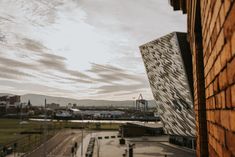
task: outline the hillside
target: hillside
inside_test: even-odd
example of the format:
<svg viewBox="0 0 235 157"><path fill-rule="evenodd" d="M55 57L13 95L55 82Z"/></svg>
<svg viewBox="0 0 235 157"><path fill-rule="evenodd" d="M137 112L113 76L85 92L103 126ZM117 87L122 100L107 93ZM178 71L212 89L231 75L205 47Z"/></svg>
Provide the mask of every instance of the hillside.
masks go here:
<svg viewBox="0 0 235 157"><path fill-rule="evenodd" d="M48 104L49 103L57 103L63 106L67 105L69 103L75 103L80 106L118 106L133 106L134 104L133 100L119 101L101 100L83 99L78 100L76 99L60 97L46 96L44 95L32 94L21 95L21 102L28 102L29 99L31 103L31 104L35 106L40 106L44 104L44 100L46 99ZM149 100L149 107L155 106L155 102L153 100Z"/></svg>

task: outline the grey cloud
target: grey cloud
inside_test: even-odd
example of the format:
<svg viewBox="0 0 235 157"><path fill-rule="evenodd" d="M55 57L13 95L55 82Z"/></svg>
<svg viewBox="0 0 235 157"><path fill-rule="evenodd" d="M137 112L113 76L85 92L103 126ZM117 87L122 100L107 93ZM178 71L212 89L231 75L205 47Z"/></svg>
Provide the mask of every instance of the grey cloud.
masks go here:
<svg viewBox="0 0 235 157"><path fill-rule="evenodd" d="M75 81L76 80L84 83L88 83L90 81L78 79L81 78L89 79L91 78L87 75L81 72L74 70L69 69L67 68L65 63L66 59L65 57L50 53L49 54L50 50L40 42L32 39L26 38L24 38L23 41L24 41L24 45L22 48L32 51L37 52L37 55L41 58L36 61L42 66L50 70L56 70L77 78L69 78L67 79ZM41 70L43 70L42 68Z"/></svg>
<svg viewBox="0 0 235 157"><path fill-rule="evenodd" d="M65 67L65 63L60 60L52 58L43 58L37 61L43 66L47 68L57 70L61 70L65 69L66 65Z"/></svg>
<svg viewBox="0 0 235 157"><path fill-rule="evenodd" d="M67 59L65 57L53 54L47 53L42 53L40 54L42 57L54 59L64 61Z"/></svg>
<svg viewBox="0 0 235 157"><path fill-rule="evenodd" d="M43 52L46 48L47 49L42 43L35 40L30 39L28 38L24 38L25 39L22 39L23 43L24 44L20 46L23 48L31 51L39 52Z"/></svg>
<svg viewBox="0 0 235 157"><path fill-rule="evenodd" d="M94 74L95 74L99 77L98 78L94 78L95 81L102 83L108 83L108 85L104 85L94 88L93 89L97 92L94 94L101 94L114 93L118 94L119 92L132 94L130 93L133 92L137 92L141 90L149 87L148 82L149 81L146 81L144 76L141 72L141 74L136 74L130 73L130 72L120 68L110 65L103 65L92 63L92 66L90 70L87 71ZM118 83L115 81L120 81L123 83Z"/></svg>
<svg viewBox="0 0 235 157"><path fill-rule="evenodd" d="M107 72L110 71L108 72L117 71L125 71L122 69L118 68L111 65L100 65L102 64L91 63L92 67L92 69L88 70L88 71L96 73L99 72Z"/></svg>
<svg viewBox="0 0 235 157"><path fill-rule="evenodd" d="M144 82L145 80L145 79L142 74L136 74L130 73L130 72L120 68L112 66L113 65L103 65L92 63L92 66L90 70L87 71L90 72L91 72L97 75L98 77L99 78L94 78L93 80L98 82L111 83L115 81L131 81L129 80L136 82Z"/></svg>
<svg viewBox="0 0 235 157"><path fill-rule="evenodd" d="M6 66L18 68L22 68L33 69L37 69L37 67L35 65L26 63L12 59L7 58L0 56L0 64Z"/></svg>
<svg viewBox="0 0 235 157"><path fill-rule="evenodd" d="M65 57L50 53L49 52L50 50L40 42L36 40L27 38L23 38L22 41L23 41L23 45L19 46L22 48L26 50L28 50L32 52L36 52L36 55L40 57L40 59L36 61L45 67L53 69L65 69L66 66L64 62L66 59Z"/></svg>
<svg viewBox="0 0 235 157"><path fill-rule="evenodd" d="M60 72L64 73L71 76L76 78L72 78L68 77L69 80L77 81L76 80L84 83L88 83L90 81L86 81L92 78L89 77L89 76L84 73L80 72L76 70L72 70L67 68L65 62L66 58L54 54L44 53L40 55L42 57L38 61L39 64L50 70L56 70ZM87 80L83 80L79 78L87 79Z"/></svg>
<svg viewBox="0 0 235 157"><path fill-rule="evenodd" d="M16 79L20 77L34 77L32 75L24 72L18 71L20 70L10 68L5 66L0 66L1 75L2 74L3 74L7 76L11 76L11 79L14 78Z"/></svg>
<svg viewBox="0 0 235 157"><path fill-rule="evenodd" d="M124 92L113 94L115 96L123 96L135 93L141 93L142 90L136 90L134 91Z"/></svg>
<svg viewBox="0 0 235 157"><path fill-rule="evenodd" d="M74 77L68 77L56 75L55 76L54 74L55 78L65 79L63 80L73 81L69 83L84 83L89 84L87 83L92 83L92 81L88 79L84 79L83 77L83 79ZM65 81L62 83L67 83Z"/></svg>
<svg viewBox="0 0 235 157"><path fill-rule="evenodd" d="M98 92L96 94L112 93L115 92L131 92L135 93L134 92L139 90L140 89L145 88L147 87L143 84L128 84L130 85L126 84L125 85L123 84L114 84L110 85L107 85L96 88L97 91L98 89Z"/></svg>
<svg viewBox="0 0 235 157"><path fill-rule="evenodd" d="M64 89L62 89L54 87L47 86L39 84L24 82L19 82L8 80L1 80L1 86L12 87L18 90L30 91L34 93L40 92L44 93L42 92L47 92L47 94L50 90L51 93L56 92L56 93L58 92L65 93L63 92L71 93L71 91ZM0 75L1 77L1 73Z"/></svg>
<svg viewBox="0 0 235 157"><path fill-rule="evenodd" d="M112 34L119 33L126 33L136 38L133 40L137 40L141 43L148 41L152 39L162 35L168 32L171 32L173 27L179 31L186 30L185 24L186 20L186 16L181 15L176 18L177 12L173 12L171 7L166 0L148 0L148 2L145 0L127 0L129 1L123 0L116 1L106 0L100 0L96 2L95 6L91 0L81 0L80 3L85 8L89 18L86 19L87 22L97 27L102 30L112 32ZM107 19L105 20L98 20L100 19ZM171 25L171 27L167 26ZM158 22L161 21L161 23Z"/></svg>
<svg viewBox="0 0 235 157"><path fill-rule="evenodd" d="M15 77L9 74L6 74L0 73L0 78L9 79L15 79Z"/></svg>
<svg viewBox="0 0 235 157"><path fill-rule="evenodd" d="M49 49L44 45L40 42L36 40L28 38L24 38L20 40L24 41L23 42L23 46L21 43L20 47L27 50L35 52L38 52L37 55L43 58L50 59L54 59L64 61L67 59L65 57L50 53L51 50Z"/></svg>
<svg viewBox="0 0 235 157"><path fill-rule="evenodd" d="M79 83L84 83L89 84L87 83L92 83L92 81L88 80L81 79L77 78L73 78L69 77L71 78L68 77L64 79L69 80Z"/></svg>
<svg viewBox="0 0 235 157"><path fill-rule="evenodd" d="M67 73L68 74L73 75L71 76L77 77L89 79L90 79L92 78L84 73L74 70L64 69L63 71Z"/></svg>
<svg viewBox="0 0 235 157"><path fill-rule="evenodd" d="M140 59L137 60L135 52L139 52L138 46L143 43L171 31L182 31L186 30L186 19L184 15L174 16L178 13L169 10L173 10L165 0L149 0L147 3L146 0L101 0L97 1L91 0L53 0L49 1L41 0L34 1L18 0L13 0L9 1L0 1L2 15L0 15L1 23L0 28L5 36L0 35L0 40L7 40L7 44L4 45L6 51L2 48L4 52L5 58L0 56L0 65L9 66L11 73L13 73L12 69L16 68L20 72L24 72L25 69L30 69L34 73L39 74L42 80L71 82L94 83L96 87L104 84L109 86L102 86L96 90L100 92L123 91L123 93L128 93L127 88L131 89L148 87L146 76L143 72L143 69L139 68L143 65ZM65 16L67 11L71 16L74 10L76 13L80 9L85 14L83 19L79 18L67 17L71 20L80 20L91 26L97 32L105 37L102 42L106 43L111 48L110 55L115 56L114 59L106 62L118 65L127 69L139 70L140 72L131 72L109 65L93 64L91 70L84 72L69 69L66 65L66 58L57 55L45 46L43 40L44 36L32 31L40 30L52 31L58 31L56 26L52 25L60 15ZM7 52L12 53L17 52L18 59L9 58ZM1 78L16 78L6 71ZM27 56L23 59L27 60L31 58L33 62L22 62L21 54ZM57 78L52 75L58 71L63 78ZM48 75L49 79L41 75L44 73ZM39 38L43 41L41 42L33 38ZM21 44L14 45L17 41ZM68 55L64 51L64 56ZM73 7L74 3L78 4ZM0 41L0 45L4 43Z"/></svg>
<svg viewBox="0 0 235 157"><path fill-rule="evenodd" d="M50 70L56 70L60 72L62 72L68 75L78 78L83 78L90 79L90 77L84 73L74 70L71 70L66 67L65 63L60 60L61 59L51 58L43 58L37 61L43 66L49 69Z"/></svg>
<svg viewBox="0 0 235 157"><path fill-rule="evenodd" d="M5 35L1 34L1 31L0 33L0 41L3 42L7 39L6 38Z"/></svg>
<svg viewBox="0 0 235 157"><path fill-rule="evenodd" d="M38 57L40 58L36 60L33 60L36 62L30 63L26 63L21 61L21 59L25 57L30 57L23 51L21 54L23 55L18 55L18 60L14 59L10 59L6 57L0 56L0 65L7 67L12 67L7 69L6 68L4 69L5 77L0 77L2 78L15 79L17 80L17 75L19 76L23 76L27 77L31 76L31 75L21 72L25 69L36 70L36 72L42 73L45 69L53 71L53 70L61 72L66 74L70 76L63 79L65 79L71 81L81 83L90 83L90 77L84 73L80 72L76 70L72 70L67 68L65 63L66 59L65 57L50 53L49 54L50 50L40 42L36 40L27 38L23 38L25 39L21 39L23 44L19 44L15 46L19 46L24 50L28 50ZM13 68L17 68L14 71ZM54 79L56 78L52 78L50 79ZM57 81L58 83L58 80L54 80Z"/></svg>

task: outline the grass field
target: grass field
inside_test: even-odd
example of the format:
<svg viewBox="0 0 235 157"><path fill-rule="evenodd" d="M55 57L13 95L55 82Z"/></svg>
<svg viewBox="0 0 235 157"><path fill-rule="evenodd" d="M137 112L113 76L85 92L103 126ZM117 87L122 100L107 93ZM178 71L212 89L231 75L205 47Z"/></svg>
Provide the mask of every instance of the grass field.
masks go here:
<svg viewBox="0 0 235 157"><path fill-rule="evenodd" d="M9 143L14 141L15 140L22 138L26 136L25 134L21 134L21 132L33 132L38 131L38 132L43 130L43 126L41 122L33 122L31 121L26 124L20 124L20 121L17 119L0 119L0 143L1 145Z"/></svg>
<svg viewBox="0 0 235 157"><path fill-rule="evenodd" d="M87 125L88 130L89 129L100 130L118 130L120 126L120 124L114 123L99 123L101 124L97 123L91 123Z"/></svg>
<svg viewBox="0 0 235 157"><path fill-rule="evenodd" d="M39 146L43 141L48 139L54 135L58 129L58 126L57 128L53 125L49 123L47 125L48 131L44 137L42 133L44 128L42 122L35 122L31 121L27 123L23 124L20 124L20 120L18 119L0 119L0 157L5 156L3 152L3 147L10 148L14 148L14 145L16 142L17 146L15 150L18 152L27 152L32 150ZM27 133L25 134L22 133Z"/></svg>
<svg viewBox="0 0 235 157"><path fill-rule="evenodd" d="M2 157L6 155L3 150L4 146L6 148L14 148L14 144L17 143L17 146L15 150L17 152L25 153L29 152L33 150L43 143L46 139L47 140L52 137L59 131L65 129L79 129L83 128L87 130L118 130L120 125L121 124L111 123L82 123L63 121L51 121L44 123L45 122L35 121L29 121L26 123L20 124L20 120L18 119L0 119L0 157ZM43 134L45 129L46 130L47 130L45 134Z"/></svg>
<svg viewBox="0 0 235 157"><path fill-rule="evenodd" d="M21 134L21 132L43 132L44 127L43 122L30 121L26 124L20 124L20 120L18 119L0 119L0 146L15 142L15 141L20 139L25 140L29 140L29 138L32 142L32 139L40 138L41 135L34 134L29 136L30 135ZM75 123L64 121L57 122L59 121L55 122L47 122L46 126L49 133L50 134L52 134L59 130L63 129L64 128L73 128L78 129L82 127L86 129L103 130L118 130L120 124L112 123L87 123L83 124L79 123Z"/></svg>

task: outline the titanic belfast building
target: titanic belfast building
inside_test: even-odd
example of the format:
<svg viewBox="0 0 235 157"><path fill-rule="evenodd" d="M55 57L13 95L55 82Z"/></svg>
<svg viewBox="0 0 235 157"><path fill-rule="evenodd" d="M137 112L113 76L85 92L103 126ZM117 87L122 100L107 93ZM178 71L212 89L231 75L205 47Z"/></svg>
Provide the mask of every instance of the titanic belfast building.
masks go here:
<svg viewBox="0 0 235 157"><path fill-rule="evenodd" d="M192 148L196 145L194 144L195 132L195 114L193 108L193 88L192 67L192 63L190 50L187 41L186 37L186 33L174 32L160 38L145 44L140 47L141 54L144 62L150 85L152 90L153 95L156 102L158 114L160 115L163 126L164 132L171 136L170 141L177 143L183 143Z"/></svg>

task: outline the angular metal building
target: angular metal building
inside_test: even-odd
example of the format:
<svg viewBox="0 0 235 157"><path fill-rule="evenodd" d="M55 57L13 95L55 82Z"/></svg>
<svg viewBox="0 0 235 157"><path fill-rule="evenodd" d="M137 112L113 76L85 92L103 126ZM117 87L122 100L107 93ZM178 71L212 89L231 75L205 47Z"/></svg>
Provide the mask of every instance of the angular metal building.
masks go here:
<svg viewBox="0 0 235 157"><path fill-rule="evenodd" d="M164 130L166 134L172 135L176 135L186 137L195 137L195 115L193 109L193 98L192 91L193 87L191 54L188 46L186 37L186 33L173 32L156 40L150 42L140 46L140 49L145 66L154 98L156 102L158 111L164 126Z"/></svg>

